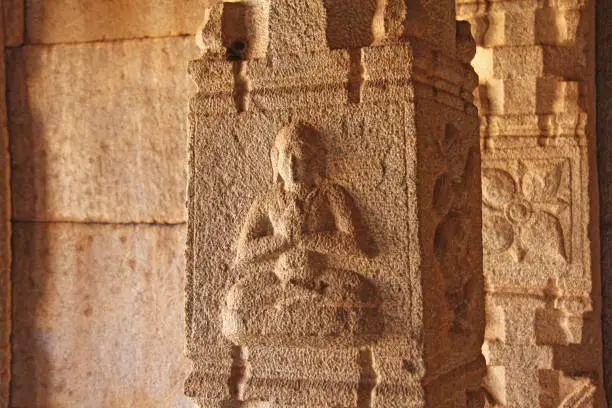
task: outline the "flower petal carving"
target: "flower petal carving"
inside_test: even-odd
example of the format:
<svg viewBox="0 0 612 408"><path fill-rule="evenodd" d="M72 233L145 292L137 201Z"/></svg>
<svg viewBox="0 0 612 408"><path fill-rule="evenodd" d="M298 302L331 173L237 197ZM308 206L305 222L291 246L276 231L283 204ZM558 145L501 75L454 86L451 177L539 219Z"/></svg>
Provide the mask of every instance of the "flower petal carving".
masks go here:
<svg viewBox="0 0 612 408"><path fill-rule="evenodd" d="M537 248L541 254L552 258L561 257L566 261L568 260L563 230L559 219L551 214L544 212L538 212L535 216L534 221L530 228L526 228L521 231L521 241L529 248Z"/></svg>
<svg viewBox="0 0 612 408"><path fill-rule="evenodd" d="M517 193L517 185L511 175L504 171L497 169L490 168L488 169L483 169L483 184L482 188L483 192L483 200L485 204L495 209L501 210L504 205L508 204Z"/></svg>
<svg viewBox="0 0 612 408"><path fill-rule="evenodd" d="M513 227L505 218L498 215L487 214L483 214L483 245L486 251L493 252L502 252L510 249L514 241L514 231Z"/></svg>
<svg viewBox="0 0 612 408"><path fill-rule="evenodd" d="M543 202L556 200L558 196L563 176L563 169L564 163L559 163L559 164L545 172L540 172L532 170L527 172L522 179L522 191L524 195L529 201L536 202Z"/></svg>

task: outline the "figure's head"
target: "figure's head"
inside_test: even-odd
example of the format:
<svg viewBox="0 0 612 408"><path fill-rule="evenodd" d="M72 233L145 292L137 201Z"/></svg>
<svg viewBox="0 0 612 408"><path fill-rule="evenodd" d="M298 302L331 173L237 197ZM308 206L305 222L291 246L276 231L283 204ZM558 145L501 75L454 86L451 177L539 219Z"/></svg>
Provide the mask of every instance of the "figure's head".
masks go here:
<svg viewBox="0 0 612 408"><path fill-rule="evenodd" d="M287 185L302 184L314 184L321 175L325 167L325 149L322 145L319 133L309 125L302 123L293 123L281 129L278 134L271 152L271 158L274 175L274 182L283 182Z"/></svg>

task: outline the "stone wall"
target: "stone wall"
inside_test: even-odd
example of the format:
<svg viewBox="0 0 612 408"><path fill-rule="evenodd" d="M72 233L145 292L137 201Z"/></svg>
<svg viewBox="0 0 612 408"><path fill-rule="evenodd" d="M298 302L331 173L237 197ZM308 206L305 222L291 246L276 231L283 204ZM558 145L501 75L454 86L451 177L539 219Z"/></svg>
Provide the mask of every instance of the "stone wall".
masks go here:
<svg viewBox="0 0 612 408"><path fill-rule="evenodd" d="M593 400L592 406L603 407L601 352L601 319L597 182L595 161L594 38L594 1L468 1L458 0L458 18L470 20L479 49L473 63L481 79L476 96L479 102L483 159L483 237L487 286L487 340L485 348L490 374L487 384L493 406L526 407L578 406L573 401Z"/></svg>
<svg viewBox="0 0 612 408"><path fill-rule="evenodd" d="M597 109L597 146L600 186L601 232L601 259L603 282L603 315L605 384L606 396L607 394L609 402L612 397L612 81L612 29L612 0L598 0L596 9L597 17L597 75L596 79Z"/></svg>
<svg viewBox="0 0 612 408"><path fill-rule="evenodd" d="M3 6L5 20L8 114L12 167L13 217L13 330L11 407L192 407L192 403L183 395L183 382L190 367L183 355L184 200L186 181L187 100L193 88L187 74L187 63L198 54L192 37L202 18L202 1L99 1L5 0ZM0 115L0 171L3 188L8 178L4 121ZM8 369L4 359L0 364L0 406L6 406ZM6 351L6 306L0 304L0 352ZM9 265L4 222L0 234L0 266ZM0 187L1 220L7 207L6 190ZM7 291L6 272L1 269L0 287Z"/></svg>

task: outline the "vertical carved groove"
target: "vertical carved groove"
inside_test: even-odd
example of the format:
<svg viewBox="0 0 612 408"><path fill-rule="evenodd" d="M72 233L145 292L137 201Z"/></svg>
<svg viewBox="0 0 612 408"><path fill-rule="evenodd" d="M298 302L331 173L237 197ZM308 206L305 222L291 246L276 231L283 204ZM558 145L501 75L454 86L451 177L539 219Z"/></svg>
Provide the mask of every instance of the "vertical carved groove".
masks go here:
<svg viewBox="0 0 612 408"><path fill-rule="evenodd" d="M249 108L250 102L251 82L248 76L248 62L243 60L233 61L232 66L234 78L234 88L233 95L236 108L239 113L246 112Z"/></svg>
<svg viewBox="0 0 612 408"><path fill-rule="evenodd" d="M374 353L372 348L368 347L361 350L359 354L358 361L360 369L360 375L357 396L357 408L372 408L375 406L376 388L380 381L380 377L378 373Z"/></svg>
<svg viewBox="0 0 612 408"><path fill-rule="evenodd" d="M251 369L250 364L248 361L248 347L236 346L232 350L231 357L232 355L232 362L230 375L228 382L230 396L233 401L245 401L245 396L246 388L251 377Z"/></svg>
<svg viewBox="0 0 612 408"><path fill-rule="evenodd" d="M363 50L362 48L349 49L350 63L349 76L348 80L349 102L359 104L362 100L364 87L368 79Z"/></svg>

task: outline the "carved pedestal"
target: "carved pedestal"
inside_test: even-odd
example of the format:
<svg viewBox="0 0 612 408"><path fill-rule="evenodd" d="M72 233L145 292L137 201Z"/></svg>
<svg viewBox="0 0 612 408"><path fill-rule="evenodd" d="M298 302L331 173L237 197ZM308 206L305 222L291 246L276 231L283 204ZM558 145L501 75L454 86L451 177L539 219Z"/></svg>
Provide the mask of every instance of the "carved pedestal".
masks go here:
<svg viewBox="0 0 612 408"><path fill-rule="evenodd" d="M455 25L453 2L418 2L407 8L402 1L247 1L215 6L200 40L209 48L190 68L200 90L191 102L191 141L187 289L187 352L195 367L186 384L186 391L201 407L324 407L328 408L405 407L482 407L485 401L479 390L485 363L480 350L484 335L484 313L481 235L479 125L471 94L478 80L469 63L475 47L464 24Z"/></svg>

